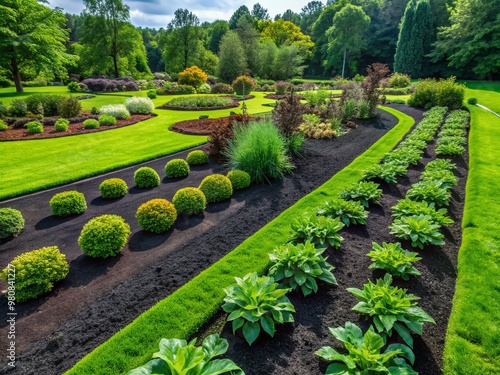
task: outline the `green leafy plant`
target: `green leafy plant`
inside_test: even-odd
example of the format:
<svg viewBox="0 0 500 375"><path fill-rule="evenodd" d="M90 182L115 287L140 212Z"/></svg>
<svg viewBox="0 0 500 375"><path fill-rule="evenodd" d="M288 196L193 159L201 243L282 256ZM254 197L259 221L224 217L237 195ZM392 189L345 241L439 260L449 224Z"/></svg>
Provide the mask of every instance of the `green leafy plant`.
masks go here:
<svg viewBox="0 0 500 375"><path fill-rule="evenodd" d="M111 126L116 125L117 120L116 119L115 117L108 115L100 115L99 117L99 121L100 125L107 126Z"/></svg>
<svg viewBox="0 0 500 375"><path fill-rule="evenodd" d="M408 75L400 73L394 73L389 79L389 83L391 88L403 88L408 87L411 83L411 79Z"/></svg>
<svg viewBox="0 0 500 375"><path fill-rule="evenodd" d="M432 202L441 207L443 206L447 206L451 197L448 187L444 185L443 181L437 180L432 180L430 181L423 181L413 184L411 189L407 191L406 197L413 200L420 201Z"/></svg>
<svg viewBox="0 0 500 375"><path fill-rule="evenodd" d="M60 103L60 110L59 112L62 118L70 118L75 117L80 115L82 107L80 102L77 98L73 96L69 96L69 97L62 99ZM47 115L47 113L44 114Z"/></svg>
<svg viewBox="0 0 500 375"><path fill-rule="evenodd" d="M426 170L421 174L420 179L424 183L432 181L438 181L442 182L441 186L444 188L450 188L457 184L458 180L458 177L454 175L453 171L447 170L442 170L433 169L429 170Z"/></svg>
<svg viewBox="0 0 500 375"><path fill-rule="evenodd" d="M458 156L463 155L465 151L465 147L459 144L453 143L442 143L437 145L435 151L437 155L445 155Z"/></svg>
<svg viewBox="0 0 500 375"><path fill-rule="evenodd" d="M295 310L289 299L285 296L289 289L280 289L272 277L263 276L259 277L255 271L241 278L235 277L236 283L224 289L226 296L222 307L225 312L230 313L227 320L232 322L233 335L240 327L246 341L251 345L258 337L262 329L272 337L276 333L275 324L288 323L294 321L292 314Z"/></svg>
<svg viewBox="0 0 500 375"><path fill-rule="evenodd" d="M368 267L371 269L382 269L394 276L400 277L404 280L409 280L410 275L418 276L422 274L413 266L413 263L422 259L416 253L404 250L399 242L395 243L383 243L381 246L373 241L372 246L373 250L367 254L371 259L373 263Z"/></svg>
<svg viewBox="0 0 500 375"><path fill-rule="evenodd" d="M407 171L407 166L398 163L392 162L387 162L389 163L375 165L363 171L363 180L367 180L380 179L390 184L394 184L397 183L397 176L402 176L406 175Z"/></svg>
<svg viewBox="0 0 500 375"><path fill-rule="evenodd" d="M125 103L125 107L130 114L151 114L154 110L154 104L150 98L142 97L132 97L127 99Z"/></svg>
<svg viewBox="0 0 500 375"><path fill-rule="evenodd" d="M150 99L156 99L157 97L156 89L150 89L147 93L147 97Z"/></svg>
<svg viewBox="0 0 500 375"><path fill-rule="evenodd" d="M128 190L128 187L125 181L119 178L112 178L103 181L100 185L99 188L102 197L107 199L120 198L126 195Z"/></svg>
<svg viewBox="0 0 500 375"><path fill-rule="evenodd" d="M203 192L199 189L194 187L187 187L181 189L177 191L173 197L172 202L175 207L178 214L183 214L190 215L197 214L205 210L207 201L205 196Z"/></svg>
<svg viewBox="0 0 500 375"><path fill-rule="evenodd" d="M60 216L64 216L74 214L80 214L84 213L87 208L87 204L83 193L74 190L72 191L67 191L55 194L51 199L49 203L51 207L53 215Z"/></svg>
<svg viewBox="0 0 500 375"><path fill-rule="evenodd" d="M384 163L388 163L395 162L398 164L406 165L411 164L416 165L422 159L423 150L419 149L409 146L401 147L397 149L388 153L384 156Z"/></svg>
<svg viewBox="0 0 500 375"><path fill-rule="evenodd" d="M183 159L173 159L169 161L168 161L165 167L165 172L167 177L172 178L183 177L188 176L190 171L189 164Z"/></svg>
<svg viewBox="0 0 500 375"><path fill-rule="evenodd" d="M2 120L0 118L0 131L3 131L8 129L8 125ZM1 117L1 113L0 115Z"/></svg>
<svg viewBox="0 0 500 375"><path fill-rule="evenodd" d="M439 158L429 162L426 166L424 171L429 172L435 170L449 170L451 171L456 168L456 164L452 162L448 159L443 159Z"/></svg>
<svg viewBox="0 0 500 375"><path fill-rule="evenodd" d="M175 206L167 200L158 198L150 200L142 204L138 209L136 213L136 217L140 226L143 230L155 233L159 233L167 231L174 223L177 218L177 212Z"/></svg>
<svg viewBox="0 0 500 375"><path fill-rule="evenodd" d="M69 91L74 93L76 92L80 92L81 90L81 88L78 82L72 81L70 82L69 82L67 86Z"/></svg>
<svg viewBox="0 0 500 375"><path fill-rule="evenodd" d="M234 190L238 190L246 188L250 185L251 181L251 177L250 176L247 172L240 170L232 170L228 172L227 176L230 181Z"/></svg>
<svg viewBox="0 0 500 375"><path fill-rule="evenodd" d="M408 293L407 295L406 290L392 285L392 275L386 274L383 279L377 279L375 284L370 280L363 286L363 290L355 288L348 288L346 289L361 301L352 309L362 314L366 314L372 317L376 331L392 337L393 328L408 346L413 347L413 339L411 335L412 332L421 335L424 322L436 323L424 310L417 306L416 301L420 298Z"/></svg>
<svg viewBox="0 0 500 375"><path fill-rule="evenodd" d="M207 153L202 150L194 150L194 151L189 152L186 158L187 163L190 165L200 165L207 164L208 162L208 157Z"/></svg>
<svg viewBox="0 0 500 375"><path fill-rule="evenodd" d="M374 182L370 181L361 181L360 183L354 184L349 188L344 190L340 194L342 198L346 200L350 200L359 201L364 207L369 208L370 203L379 204L379 199L383 193L382 189L378 189L380 185Z"/></svg>
<svg viewBox="0 0 500 375"><path fill-rule="evenodd" d="M454 223L452 222L454 221L447 216L447 211L445 208L435 209L435 203L429 203L424 201L420 202L406 198L398 201L398 202L395 206L391 207L392 213L392 217L399 219L403 217L417 215L429 215L432 219L433 223L437 224L440 226Z"/></svg>
<svg viewBox="0 0 500 375"><path fill-rule="evenodd" d="M28 112L26 101L22 99L14 99L11 104L9 108L9 114L14 117L25 117Z"/></svg>
<svg viewBox="0 0 500 375"><path fill-rule="evenodd" d="M164 105L167 107L172 107L195 108L200 108L223 107L233 106L233 98L214 96L193 96L191 97L183 97L175 98L171 100Z"/></svg>
<svg viewBox="0 0 500 375"><path fill-rule="evenodd" d="M119 254L126 244L131 233L129 224L127 224L123 218L117 215L111 215L107 214L93 218L85 224L78 239L78 243L82 251L90 257L105 258Z"/></svg>
<svg viewBox="0 0 500 375"><path fill-rule="evenodd" d="M347 322L344 327L329 328L330 332L335 338L344 343L347 354L342 354L332 347L324 346L314 353L327 361L336 363L329 365L326 371L325 375L368 375L372 374L405 375L418 375L409 364L413 365L415 357L413 351L405 345L401 344L391 344L383 352L382 350L385 345L384 337L378 334L370 327L364 335L361 329L353 323Z"/></svg>
<svg viewBox="0 0 500 375"><path fill-rule="evenodd" d="M303 133L297 132L285 138L285 147L289 155L294 157L301 158L304 156L304 151L303 144L305 140L305 137Z"/></svg>
<svg viewBox="0 0 500 375"><path fill-rule="evenodd" d="M114 105L106 105L99 108L98 112L101 114L112 116L116 118L117 119L121 120L130 118L130 113L125 106L126 105L121 104L118 104Z"/></svg>
<svg viewBox="0 0 500 375"><path fill-rule="evenodd" d="M368 211L365 210L365 208L361 202L352 200L345 200L341 198L335 198L326 202L323 206L318 209L317 214L319 215L326 216L332 218L338 218L348 227L352 224L366 224L366 219L368 216Z"/></svg>
<svg viewBox="0 0 500 375"><path fill-rule="evenodd" d="M306 213L301 217L291 222L292 233L287 243L304 243L308 240L319 249L324 249L330 246L335 248L339 248L344 238L338 233L344 226L344 225L339 218L331 218L323 216L317 216L310 213Z"/></svg>
<svg viewBox="0 0 500 375"><path fill-rule="evenodd" d="M83 121L83 125L84 129L96 129L100 127L99 121L94 119L87 119Z"/></svg>
<svg viewBox="0 0 500 375"><path fill-rule="evenodd" d="M213 359L227 352L228 346L227 340L220 338L218 334L213 334L206 337L203 341L201 347L195 346L196 338L189 342L182 339L161 339L159 346L159 351L153 354L153 359L144 365L132 370L127 373L127 375L215 375L227 373L238 375L245 375L243 371L232 361L228 359Z"/></svg>
<svg viewBox="0 0 500 375"><path fill-rule="evenodd" d="M294 290L300 289L305 297L306 296L318 290L317 280L336 285L337 281L331 271L335 268L325 261L328 259L321 256L326 249L316 249L314 245L307 240L305 243L296 245L290 244L278 247L269 255L271 264L268 275L274 278L275 281L280 283L280 288L290 288Z"/></svg>
<svg viewBox="0 0 500 375"><path fill-rule="evenodd" d="M15 269L15 298L16 302L23 302L37 297L52 290L54 283L65 278L69 271L69 265L66 260L66 256L60 252L58 246L51 246L23 253L17 256L8 264ZM6 281L8 285L8 291L11 290L12 282L9 276L9 267L7 267L0 272L0 278Z"/></svg>
<svg viewBox="0 0 500 375"><path fill-rule="evenodd" d="M415 215L411 216L403 216L399 219L395 219L393 224L389 226L390 233L401 239L410 240L413 247L419 247L421 250L426 244L441 246L445 244L443 234L439 232L440 225L435 223L430 215Z"/></svg>
<svg viewBox="0 0 500 375"><path fill-rule="evenodd" d="M148 188L155 187L160 185L160 178L157 172L153 168L147 167L142 167L135 171L134 176L134 180L136 184L139 188Z"/></svg>
<svg viewBox="0 0 500 375"><path fill-rule="evenodd" d="M0 208L0 240L11 237L15 237L21 233L24 227L25 221L20 211L16 209L10 208Z"/></svg>
<svg viewBox="0 0 500 375"><path fill-rule="evenodd" d="M36 121L33 121L29 122L25 125L27 129L29 134L43 133L44 129L42 124L40 122Z"/></svg>
<svg viewBox="0 0 500 375"><path fill-rule="evenodd" d="M199 188L204 194L206 198L208 203L213 203L222 201L230 198L233 192L233 188L230 180L226 176L219 174L212 174L204 178L200 184Z"/></svg>
<svg viewBox="0 0 500 375"><path fill-rule="evenodd" d="M468 98L467 103L472 105L476 105L478 102L477 98L473 97L469 97L471 98Z"/></svg>
<svg viewBox="0 0 500 375"><path fill-rule="evenodd" d="M56 131L59 132L66 131L68 130L69 122L68 120L63 118L59 118L55 123L54 126Z"/></svg>
<svg viewBox="0 0 500 375"><path fill-rule="evenodd" d="M246 75L240 75L242 76L238 76L232 83L232 86L234 90L237 95L248 95L255 87L255 81L250 77Z"/></svg>

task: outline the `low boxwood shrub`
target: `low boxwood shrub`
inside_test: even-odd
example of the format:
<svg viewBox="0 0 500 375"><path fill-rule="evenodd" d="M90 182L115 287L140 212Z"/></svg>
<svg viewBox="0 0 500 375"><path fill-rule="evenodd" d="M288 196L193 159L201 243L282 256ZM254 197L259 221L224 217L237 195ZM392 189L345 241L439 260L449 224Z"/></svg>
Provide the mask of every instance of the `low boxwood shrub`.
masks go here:
<svg viewBox="0 0 500 375"><path fill-rule="evenodd" d="M68 130L69 122L67 119L63 118L59 118L55 123L54 126L56 131L59 132L67 131Z"/></svg>
<svg viewBox="0 0 500 375"><path fill-rule="evenodd" d="M153 199L142 204L138 209L136 213L136 217L140 226L143 230L155 233L159 233L167 231L174 223L177 218L177 212L175 207L172 203L165 199Z"/></svg>
<svg viewBox="0 0 500 375"><path fill-rule="evenodd" d="M62 254L56 245L51 247L45 247L18 255L9 264L10 266L3 269L0 274L0 278L9 283L7 294L9 301L13 296L16 302L23 302L37 297L52 290L54 283L65 278L69 272L69 265L64 254ZM10 267L15 268L15 290L10 286L9 271ZM16 293L9 293L11 290Z"/></svg>
<svg viewBox="0 0 500 375"><path fill-rule="evenodd" d="M234 190L238 190L246 188L250 185L251 181L251 177L250 176L247 172L240 170L232 170L228 172L227 176L230 181Z"/></svg>
<svg viewBox="0 0 500 375"><path fill-rule="evenodd" d="M100 184L99 189L100 193L103 198L109 199L116 198L120 198L126 195L128 190L128 187L125 181L119 178L112 178L105 180Z"/></svg>
<svg viewBox="0 0 500 375"><path fill-rule="evenodd" d="M118 104L114 105L107 105L100 107L99 112L101 114L115 117L117 119L121 120L130 118L130 114L125 105L121 104Z"/></svg>
<svg viewBox="0 0 500 375"><path fill-rule="evenodd" d="M118 120L114 117L109 115L100 115L98 120L100 124L100 125L107 126L111 126L116 125L117 121Z"/></svg>
<svg viewBox="0 0 500 375"><path fill-rule="evenodd" d="M352 200L345 200L341 198L335 198L328 201L317 210L317 214L333 218L338 218L348 227L352 224L366 224L366 218L368 217L368 213L361 202Z"/></svg>
<svg viewBox="0 0 500 375"><path fill-rule="evenodd" d="M50 200L50 204L52 211L53 215L60 216L64 216L74 214L80 214L84 212L87 208L87 204L83 193L74 190L72 191L67 191L55 194Z"/></svg>
<svg viewBox="0 0 500 375"><path fill-rule="evenodd" d="M125 103L126 108L130 114L151 114L154 110L154 104L150 98L138 97L133 97L127 99Z"/></svg>
<svg viewBox="0 0 500 375"><path fill-rule="evenodd" d="M25 99L28 111L34 114L39 114L47 116L56 116L60 114L61 104L65 97L59 95L41 94L34 94L29 96Z"/></svg>
<svg viewBox="0 0 500 375"><path fill-rule="evenodd" d="M409 280L409 275L417 276L422 275L412 264L422 259L417 253L404 250L399 242L393 243L384 243L381 245L374 242L372 244L372 250L367 254L371 259L373 263L368 267L371 269L383 269L393 276L400 277L404 280Z"/></svg>
<svg viewBox="0 0 500 375"><path fill-rule="evenodd" d="M40 122L36 121L31 121L26 124L27 129L29 134L43 133L44 129L42 124Z"/></svg>
<svg viewBox="0 0 500 375"><path fill-rule="evenodd" d="M153 168L147 167L141 167L135 171L134 176L134 180L136 184L139 188L146 188L155 187L160 185L160 178L157 172Z"/></svg>
<svg viewBox="0 0 500 375"><path fill-rule="evenodd" d="M251 345L258 337L262 329L272 337L276 333L275 324L290 323L294 321L292 314L296 311L286 296L288 289L280 289L272 277L259 277L255 271L241 278L236 277L236 283L224 289L226 295L222 307L225 312L230 313L227 321L232 321L232 325L233 335L240 327L246 341Z"/></svg>
<svg viewBox="0 0 500 375"><path fill-rule="evenodd" d="M183 177L188 176L190 171L189 164L183 159L173 159L169 161L168 161L166 165L165 166L165 172L167 177L172 178Z"/></svg>
<svg viewBox="0 0 500 375"><path fill-rule="evenodd" d="M478 102L477 98L473 97L469 98L468 97L467 103L468 101L468 104L472 105L476 105Z"/></svg>
<svg viewBox="0 0 500 375"><path fill-rule="evenodd" d="M90 257L105 258L118 255L126 244L131 233L129 224L121 217L117 215L112 215L106 214L91 219L85 224L78 239L78 243L82 251Z"/></svg>
<svg viewBox="0 0 500 375"><path fill-rule="evenodd" d="M207 164L208 162L208 157L207 153L202 150L194 150L194 151L189 152L186 158L187 163L190 165L200 165Z"/></svg>
<svg viewBox="0 0 500 375"><path fill-rule="evenodd" d="M92 119L87 119L83 121L84 130L85 129L96 129L100 127L100 124L98 120Z"/></svg>
<svg viewBox="0 0 500 375"><path fill-rule="evenodd" d="M0 118L0 131L3 131L8 129L8 125L2 120Z"/></svg>
<svg viewBox="0 0 500 375"><path fill-rule="evenodd" d="M319 249L324 249L330 246L335 248L339 248L344 238L338 233L344 226L344 225L339 218L331 218L323 216L316 216L315 214L305 213L303 216L292 221L291 226L292 233L287 243L304 243L308 240Z"/></svg>
<svg viewBox="0 0 500 375"><path fill-rule="evenodd" d="M199 188L191 187L187 187L181 189L177 191L173 197L172 202L175 207L178 214L192 215L200 213L204 211L206 207L207 200L204 194Z"/></svg>
<svg viewBox="0 0 500 375"><path fill-rule="evenodd" d="M204 194L206 198L208 203L213 203L222 201L230 198L233 192L233 188L230 180L226 176L219 174L213 174L205 177L202 181L199 188Z"/></svg>
<svg viewBox="0 0 500 375"><path fill-rule="evenodd" d="M147 94L147 97L150 99L156 99L157 97L156 89L150 89Z"/></svg>
<svg viewBox="0 0 500 375"><path fill-rule="evenodd" d="M20 234L24 227L25 222L21 212L19 210L11 208L0 208L0 240L11 237L15 237Z"/></svg>

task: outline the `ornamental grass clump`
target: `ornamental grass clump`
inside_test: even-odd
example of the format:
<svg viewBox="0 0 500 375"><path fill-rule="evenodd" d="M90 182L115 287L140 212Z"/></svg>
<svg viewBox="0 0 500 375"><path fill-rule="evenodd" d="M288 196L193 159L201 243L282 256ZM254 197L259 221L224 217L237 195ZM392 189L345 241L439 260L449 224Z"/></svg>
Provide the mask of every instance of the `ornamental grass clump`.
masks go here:
<svg viewBox="0 0 500 375"><path fill-rule="evenodd" d="M88 221L84 226L78 239L78 243L82 251L89 256L95 258L105 258L118 255L125 246L131 233L130 227L123 218L117 215L106 214L94 218Z"/></svg>
<svg viewBox="0 0 500 375"><path fill-rule="evenodd" d="M10 208L0 208L0 240L7 238L14 237L18 236L22 231L24 227L25 221L20 211L16 209Z"/></svg>
<svg viewBox="0 0 500 375"><path fill-rule="evenodd" d="M99 121L100 125L107 126L111 126L116 125L117 121L115 117L107 115L100 115L99 117Z"/></svg>
<svg viewBox="0 0 500 375"><path fill-rule="evenodd" d="M291 226L292 231L289 240L286 242L295 244L309 241L319 249L324 249L330 246L334 248L339 248L344 238L338 233L344 226L338 217L335 219L323 216L316 216L315 214L305 213L303 216L292 221Z"/></svg>
<svg viewBox="0 0 500 375"><path fill-rule="evenodd" d="M153 354L153 358L144 365L129 371L127 375L167 374L170 375L204 375L233 374L244 375L243 371L232 361L228 359L213 359L227 352L228 346L228 342L217 334L213 334L208 336L202 341L201 346L196 346L196 338L189 342L183 339L161 339L159 346L159 351Z"/></svg>
<svg viewBox="0 0 500 375"><path fill-rule="evenodd" d="M337 285L336 279L332 273L334 267L325 261L328 260L322 255L326 249L316 249L314 245L308 241L303 244L288 244L275 248L269 255L271 265L267 275L274 278L274 281L280 283L280 288L290 288L294 290L300 289L304 296L317 292L318 288L317 279L327 283Z"/></svg>
<svg viewBox="0 0 500 375"><path fill-rule="evenodd" d="M204 178L200 184L199 188L204 194L206 198L208 203L214 203L223 201L230 198L233 193L233 188L230 180L226 176L219 174L213 174Z"/></svg>
<svg viewBox="0 0 500 375"><path fill-rule="evenodd" d="M135 171L134 176L134 180L136 184L139 188L148 188L155 187L160 185L160 178L157 172L153 168L147 167L142 167Z"/></svg>
<svg viewBox="0 0 500 375"><path fill-rule="evenodd" d="M316 211L318 215L326 216L332 218L338 218L348 227L352 224L361 224L365 225L368 214L361 202L352 200L345 200L341 198L335 198L328 201Z"/></svg>
<svg viewBox="0 0 500 375"><path fill-rule="evenodd" d="M424 201L420 202L406 198L398 201L395 206L391 207L392 213L392 217L396 219L400 219L403 217L425 215L427 215L431 217L433 223L437 224L440 226L454 223L452 219L447 216L447 211L445 208L435 209L435 203L429 203Z"/></svg>
<svg viewBox="0 0 500 375"><path fill-rule="evenodd" d="M187 163L192 166L196 165L200 165L207 164L208 162L208 157L207 153L202 150L196 150L189 152L186 158Z"/></svg>
<svg viewBox="0 0 500 375"><path fill-rule="evenodd" d="M427 314L424 310L417 306L416 301L421 298L406 293L406 289L391 285L392 281L392 275L386 274L383 279L377 279L375 283L368 279L368 283L363 285L363 290L355 288L348 288L346 289L361 301L352 309L362 314L366 314L372 317L375 330L379 333L392 336L394 329L405 343L411 348L413 348L413 339L410 333L416 333L421 335L423 330L423 323L428 322L435 323L434 319Z"/></svg>
<svg viewBox="0 0 500 375"><path fill-rule="evenodd" d="M286 144L285 140L276 127L270 120L263 120L252 122L245 126L234 127L234 135L232 139L228 141L227 147L223 152L228 161L227 164L229 168L243 170L247 172L250 176L252 181L258 183L263 183L281 179L294 168L287 153Z"/></svg>
<svg viewBox="0 0 500 375"><path fill-rule="evenodd" d="M9 269L15 269L15 292L13 295L16 302L23 302L37 297L52 290L54 283L65 278L69 272L69 265L64 254L62 254L57 246L51 246L23 253L17 256L10 262L8 266L0 272L0 278L9 283L7 294L8 296L12 295L9 292L11 287L9 281L11 281Z"/></svg>
<svg viewBox="0 0 500 375"><path fill-rule="evenodd" d="M359 201L364 207L368 208L371 203L379 205L379 199L383 193L382 189L378 189L380 185L374 182L370 181L361 181L361 182L354 184L349 188L342 191L340 195L343 199L348 200Z"/></svg>
<svg viewBox="0 0 500 375"><path fill-rule="evenodd" d="M127 99L125 103L125 107L130 114L151 114L154 110L154 105L153 101L149 98L141 97L133 97Z"/></svg>
<svg viewBox="0 0 500 375"><path fill-rule="evenodd" d="M411 246L423 249L425 245L432 245L441 246L445 244L443 234L439 232L440 229L440 225L434 222L431 216L427 215L415 215L411 216L403 216L399 219L395 219L392 225L389 226L390 232L398 238L411 241Z"/></svg>
<svg viewBox="0 0 500 375"><path fill-rule="evenodd" d="M240 190L249 187L251 183L251 179L250 175L246 172L241 170L233 170L229 172L228 172L227 176L229 180L230 180L233 187L233 190Z"/></svg>
<svg viewBox="0 0 500 375"><path fill-rule="evenodd" d="M181 189L177 191L173 197L172 202L175 207L178 214L192 215L200 213L204 211L206 207L207 202L206 198L204 194L200 189L193 187L187 187Z"/></svg>
<svg viewBox="0 0 500 375"><path fill-rule="evenodd" d="M87 204L83 193L76 191L65 191L54 195L49 202L52 210L53 215L60 216L65 216L73 214L81 214L85 212L87 208Z"/></svg>
<svg viewBox="0 0 500 375"><path fill-rule="evenodd" d="M355 324L350 322L346 322L345 327L329 328L330 333L337 339L343 343L347 353L343 355L335 349L329 346L324 346L314 353L328 362L334 362L327 367L325 375L355 375L382 374L419 375L412 368L415 358L413 351L406 345L396 343L390 345L384 350L385 342L385 338L374 331L373 327L369 328L364 335L361 329Z"/></svg>
<svg viewBox="0 0 500 375"><path fill-rule="evenodd" d="M169 161L166 163L165 168L166 177L171 178L184 177L188 176L190 171L189 164L183 159L173 159Z"/></svg>
<svg viewBox="0 0 500 375"><path fill-rule="evenodd" d="M143 230L155 233L161 233L167 231L173 225L177 218L177 211L174 205L166 199L161 199L153 199L142 204L138 209L136 213L136 217L140 226Z"/></svg>
<svg viewBox="0 0 500 375"><path fill-rule="evenodd" d="M263 276L259 277L255 271L241 278L235 277L236 283L224 289L226 295L222 307L225 312L229 313L228 320L232 322L232 330L234 335L240 327L246 341L251 345L258 337L262 329L272 337L273 337L276 331L275 324L290 323L294 321L292 314L296 311L286 296L288 289L280 289L272 277Z"/></svg>
<svg viewBox="0 0 500 375"><path fill-rule="evenodd" d="M120 198L126 195L128 190L128 187L125 181L119 178L112 178L103 181L100 185L99 188L102 197L106 199Z"/></svg>
<svg viewBox="0 0 500 375"><path fill-rule="evenodd" d="M373 263L368 267L371 269L382 269L389 273L393 276L400 277L404 280L409 280L409 275L417 276L422 275L412 264L422 259L417 253L404 250L399 242L393 243L383 243L381 246L373 241L372 246L373 250L367 254L371 259Z"/></svg>

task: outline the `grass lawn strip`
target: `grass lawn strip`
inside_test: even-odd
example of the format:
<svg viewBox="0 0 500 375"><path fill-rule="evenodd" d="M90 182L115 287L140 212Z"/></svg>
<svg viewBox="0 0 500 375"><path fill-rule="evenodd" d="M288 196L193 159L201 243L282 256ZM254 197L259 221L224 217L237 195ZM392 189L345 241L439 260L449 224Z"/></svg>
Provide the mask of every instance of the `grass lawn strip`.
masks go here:
<svg viewBox="0 0 500 375"><path fill-rule="evenodd" d="M245 241L229 254L194 278L188 283L141 315L133 322L86 356L65 374L94 374L98 373L121 374L148 361L157 348L159 340L164 337L174 338L187 338L193 334L218 311L224 296L222 288L234 283L234 276L242 276L252 271L264 272L268 265L267 253L288 239L290 221L304 212L316 207L324 202L326 198L335 196L344 188L360 180L364 169L379 162L381 157L392 149L414 124L414 120L410 117L390 108L383 107L384 110L398 117L400 122L347 167L338 173L319 188L303 198Z"/></svg>
<svg viewBox="0 0 500 375"><path fill-rule="evenodd" d="M481 374L485 375L500 374L500 280L499 276L500 254L500 233L497 226L500 221L500 200L497 195L500 188L500 150L497 143L500 138L500 119L492 114L474 106L468 106L471 112L471 127L469 137L469 172L466 190L466 196L462 226L463 230L463 238L458 258L458 272L455 295L447 333L444 354L444 375ZM500 93L486 92L471 90L480 102L496 111L500 110Z"/></svg>

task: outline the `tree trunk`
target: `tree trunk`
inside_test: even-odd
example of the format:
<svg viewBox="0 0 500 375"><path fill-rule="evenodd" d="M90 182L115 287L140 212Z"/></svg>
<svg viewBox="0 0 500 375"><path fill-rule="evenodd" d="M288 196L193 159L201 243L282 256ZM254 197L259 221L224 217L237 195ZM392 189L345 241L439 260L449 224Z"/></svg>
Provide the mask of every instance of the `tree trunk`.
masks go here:
<svg viewBox="0 0 500 375"><path fill-rule="evenodd" d="M16 57L13 55L11 58L11 67L12 73L16 88L16 92L24 92L23 86L22 85L20 73Z"/></svg>
<svg viewBox="0 0 500 375"><path fill-rule="evenodd" d="M342 78L344 78L345 68L346 60L346 56L347 46L345 46L344 49L343 61L342 72Z"/></svg>
<svg viewBox="0 0 500 375"><path fill-rule="evenodd" d="M117 56L116 51L113 55L114 71L115 78L118 78L119 76L117 61Z"/></svg>

